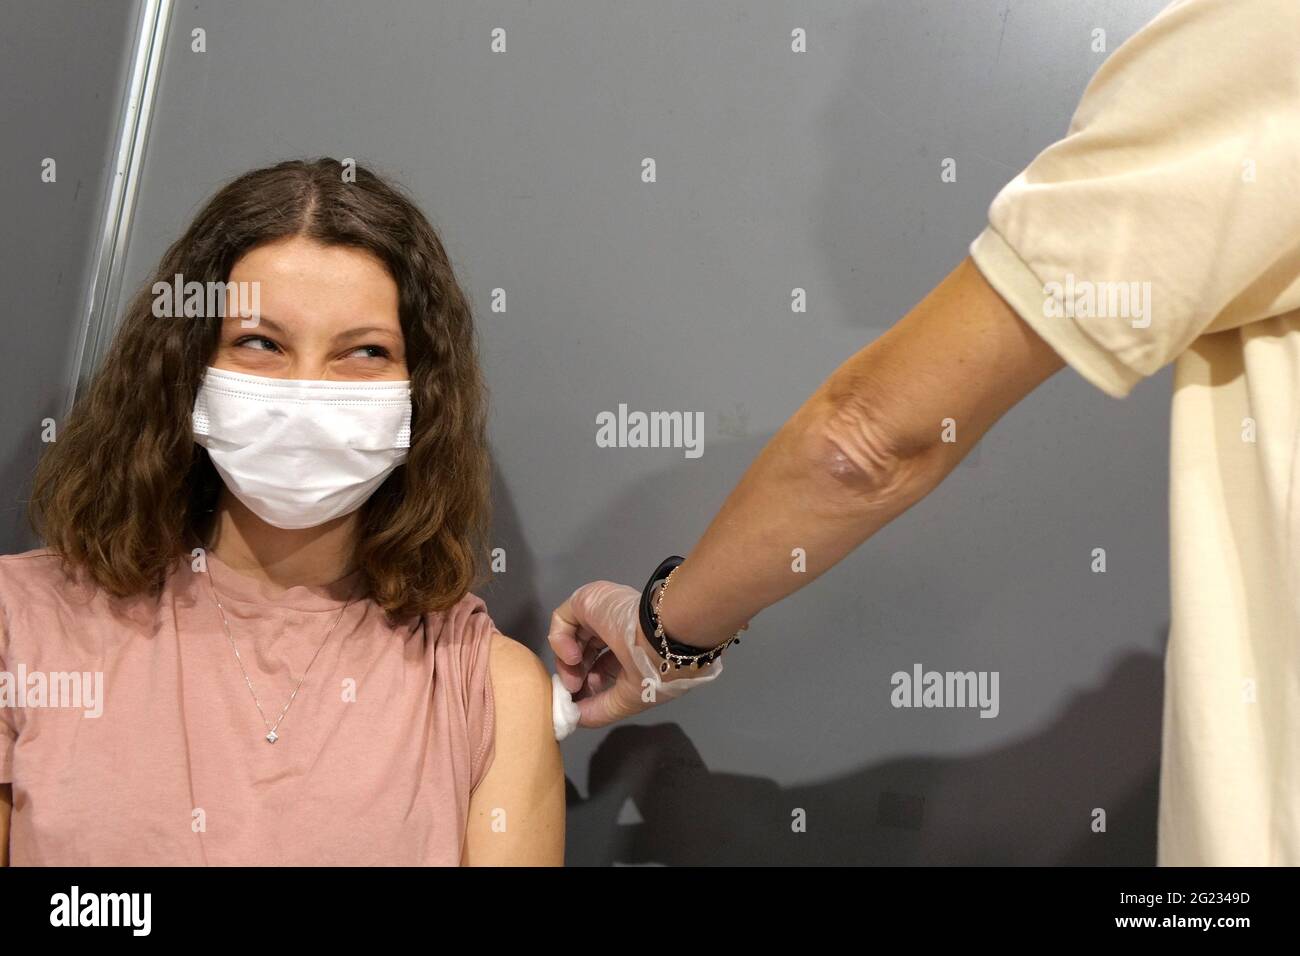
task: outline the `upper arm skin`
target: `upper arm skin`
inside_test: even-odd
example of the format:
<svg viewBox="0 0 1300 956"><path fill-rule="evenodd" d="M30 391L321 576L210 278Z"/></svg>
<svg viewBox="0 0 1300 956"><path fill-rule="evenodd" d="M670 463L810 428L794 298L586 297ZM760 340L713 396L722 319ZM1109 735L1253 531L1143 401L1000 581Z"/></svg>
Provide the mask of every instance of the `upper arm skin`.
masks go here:
<svg viewBox="0 0 1300 956"><path fill-rule="evenodd" d="M914 308L874 342L844 363L822 386L810 407L819 408L827 426L821 431L833 439L835 458L842 454L842 466L859 479L896 481L911 468L926 474L917 490L923 492L943 478L1005 412L1065 365L1062 359L995 291L968 256ZM953 419L956 441L942 441L944 419Z"/></svg>
<svg viewBox="0 0 1300 956"><path fill-rule="evenodd" d="M489 663L495 712L495 754L488 770L471 796L467 832L462 864L478 866L523 865L563 865L565 835L565 778L559 745L554 736L551 678L538 657L528 648L498 632L493 634Z"/></svg>
<svg viewBox="0 0 1300 956"><path fill-rule="evenodd" d="M12 783L0 784L0 866L9 866L9 836L10 820L12 809Z"/></svg>

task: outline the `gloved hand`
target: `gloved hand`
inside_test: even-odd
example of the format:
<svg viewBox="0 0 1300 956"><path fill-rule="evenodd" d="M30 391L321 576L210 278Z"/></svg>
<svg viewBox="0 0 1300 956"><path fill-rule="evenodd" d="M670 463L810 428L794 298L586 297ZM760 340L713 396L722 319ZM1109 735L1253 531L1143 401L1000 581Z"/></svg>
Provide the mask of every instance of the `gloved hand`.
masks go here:
<svg viewBox="0 0 1300 956"><path fill-rule="evenodd" d="M578 725L591 728L605 726L676 697L719 676L724 666L720 657L707 667L702 677L673 677L695 672L670 668L668 675L659 673L662 660L639 629L640 590L602 580L581 586L553 614L548 640L557 660L557 674L553 677L555 730L557 740L565 739Z"/></svg>

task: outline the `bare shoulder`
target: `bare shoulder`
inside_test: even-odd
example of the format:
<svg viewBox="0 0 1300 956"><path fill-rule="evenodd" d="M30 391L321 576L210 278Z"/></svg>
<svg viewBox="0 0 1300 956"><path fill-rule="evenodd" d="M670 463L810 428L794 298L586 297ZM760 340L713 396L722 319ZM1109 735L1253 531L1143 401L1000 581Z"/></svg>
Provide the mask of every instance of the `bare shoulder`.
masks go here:
<svg viewBox="0 0 1300 956"><path fill-rule="evenodd" d="M550 678L540 658L528 647L498 631L494 631L491 640L489 667L495 691L507 687L517 690L523 696L539 694L543 690L549 699L551 685Z"/></svg>
<svg viewBox="0 0 1300 956"><path fill-rule="evenodd" d="M496 631L491 638L489 667L494 705L494 757L485 775L473 793L463 861L471 865L559 865L563 862L565 793L563 763L558 743L555 739L552 712L552 681L540 658L526 646Z"/></svg>
<svg viewBox="0 0 1300 956"><path fill-rule="evenodd" d="M525 645L497 631L493 634L490 649L489 668L492 685L498 753L516 746L532 750L553 741L552 684L549 674L539 657Z"/></svg>

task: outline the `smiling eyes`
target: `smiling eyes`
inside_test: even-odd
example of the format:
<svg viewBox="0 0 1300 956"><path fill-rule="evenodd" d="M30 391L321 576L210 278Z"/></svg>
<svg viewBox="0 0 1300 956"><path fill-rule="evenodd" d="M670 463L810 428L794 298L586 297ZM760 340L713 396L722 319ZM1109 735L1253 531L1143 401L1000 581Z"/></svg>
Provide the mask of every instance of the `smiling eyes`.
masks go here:
<svg viewBox="0 0 1300 956"><path fill-rule="evenodd" d="M253 349L258 351L277 352L281 349L271 340L263 336L250 335L242 337L232 343L232 347L240 348L246 346L251 347L251 343L263 343L270 348L259 346ZM376 359L385 359L391 357L388 349L380 345L371 344L357 347L352 352L367 352L372 353L361 357Z"/></svg>

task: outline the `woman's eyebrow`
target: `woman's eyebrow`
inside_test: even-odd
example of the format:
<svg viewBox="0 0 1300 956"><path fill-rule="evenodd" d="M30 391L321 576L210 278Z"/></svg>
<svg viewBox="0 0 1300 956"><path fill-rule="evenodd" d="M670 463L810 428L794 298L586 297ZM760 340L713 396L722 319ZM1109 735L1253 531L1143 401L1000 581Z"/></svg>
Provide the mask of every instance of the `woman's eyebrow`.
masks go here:
<svg viewBox="0 0 1300 956"><path fill-rule="evenodd" d="M396 340L398 335L395 331L387 327L371 325L349 329L339 333L334 337L336 341L344 341L361 336L377 334L384 335ZM287 334L284 327L264 314L259 314L257 324L266 326L271 330L282 335ZM226 317L226 321L234 321L242 323L241 317L231 315Z"/></svg>
<svg viewBox="0 0 1300 956"><path fill-rule="evenodd" d="M269 318L264 313L257 313L256 320L252 325L245 325L245 322L254 317L251 316L244 316L232 314L224 317L224 322L234 322L239 323L239 328L249 329L258 327L262 325L268 326L271 330L283 335L285 333L285 329L273 319Z"/></svg>
<svg viewBox="0 0 1300 956"><path fill-rule="evenodd" d="M367 335L378 334L395 337L396 333L392 329L378 326L365 326L347 330L335 336L335 340L344 340Z"/></svg>

